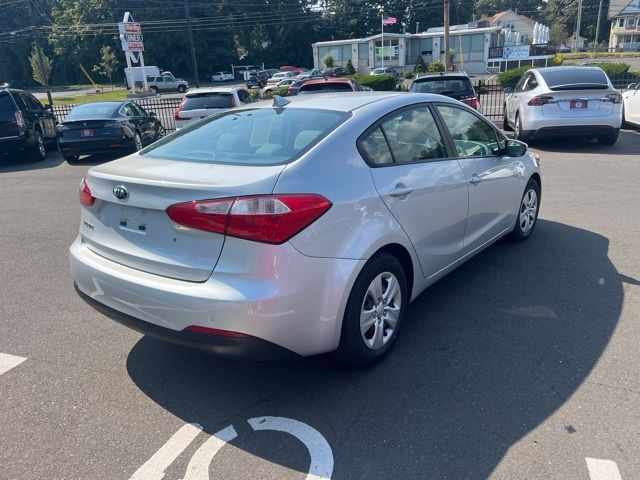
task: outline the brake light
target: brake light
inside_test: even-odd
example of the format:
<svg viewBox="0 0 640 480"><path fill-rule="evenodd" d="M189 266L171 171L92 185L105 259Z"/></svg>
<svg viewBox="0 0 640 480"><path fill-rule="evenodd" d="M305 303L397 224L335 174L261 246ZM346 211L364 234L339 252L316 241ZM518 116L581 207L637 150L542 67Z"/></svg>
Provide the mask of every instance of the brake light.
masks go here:
<svg viewBox="0 0 640 480"><path fill-rule="evenodd" d="M232 94L231 96L231 108L237 107L238 105L234 96Z"/></svg>
<svg viewBox="0 0 640 480"><path fill-rule="evenodd" d="M547 95L539 95L530 99L527 105L532 106L542 106L546 104L556 103L554 97Z"/></svg>
<svg viewBox="0 0 640 480"><path fill-rule="evenodd" d="M87 206L93 206L96 198L92 196L92 193L85 177L81 181L79 189L79 196L81 204Z"/></svg>
<svg viewBox="0 0 640 480"><path fill-rule="evenodd" d="M606 101L609 101L615 104L623 103L622 102L623 97L622 96L619 92L614 92L616 93L607 94L605 97Z"/></svg>
<svg viewBox="0 0 640 480"><path fill-rule="evenodd" d="M18 127L25 127L25 125L26 125L22 114L21 111L16 111L15 114L15 119Z"/></svg>
<svg viewBox="0 0 640 480"><path fill-rule="evenodd" d="M185 120L190 120L191 118L180 117L180 113L186 101L186 97L184 97L177 108L174 113L174 120L178 121L180 120L184 121Z"/></svg>
<svg viewBox="0 0 640 480"><path fill-rule="evenodd" d="M477 110L479 109L479 102L477 98L475 97L470 97L472 98L463 99L462 101L466 104Z"/></svg>
<svg viewBox="0 0 640 480"><path fill-rule="evenodd" d="M332 206L331 202L322 196L313 194L278 194L235 197L173 204L167 208L167 214L174 223L184 226L230 236L264 243L277 244L284 243L314 222Z"/></svg>

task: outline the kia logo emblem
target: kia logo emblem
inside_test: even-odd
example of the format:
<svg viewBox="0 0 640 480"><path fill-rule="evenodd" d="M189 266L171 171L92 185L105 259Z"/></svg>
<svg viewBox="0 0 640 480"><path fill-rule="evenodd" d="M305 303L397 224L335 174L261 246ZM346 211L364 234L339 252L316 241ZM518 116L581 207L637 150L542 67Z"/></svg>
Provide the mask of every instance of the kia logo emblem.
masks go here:
<svg viewBox="0 0 640 480"><path fill-rule="evenodd" d="M113 187L113 195L117 198L121 200L125 200L129 195L127 188L123 185L118 185Z"/></svg>

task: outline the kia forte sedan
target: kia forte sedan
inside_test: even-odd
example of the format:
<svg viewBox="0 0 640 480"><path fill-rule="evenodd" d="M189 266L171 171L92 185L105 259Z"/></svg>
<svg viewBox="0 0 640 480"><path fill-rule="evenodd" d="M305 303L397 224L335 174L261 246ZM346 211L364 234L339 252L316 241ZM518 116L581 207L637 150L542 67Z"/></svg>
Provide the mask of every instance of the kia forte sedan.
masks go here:
<svg viewBox="0 0 640 480"><path fill-rule="evenodd" d="M527 239L535 229L541 197L541 177L537 158L522 142L506 139L490 122L466 105L438 94L361 93L319 94L252 104L206 118L128 157L91 168L80 184L81 222L79 236L70 248L70 266L79 296L107 316L145 334L222 355L264 359L293 354L307 356L335 351L347 363L362 366L379 361L393 349L410 301L443 276L503 236L519 241Z"/></svg>

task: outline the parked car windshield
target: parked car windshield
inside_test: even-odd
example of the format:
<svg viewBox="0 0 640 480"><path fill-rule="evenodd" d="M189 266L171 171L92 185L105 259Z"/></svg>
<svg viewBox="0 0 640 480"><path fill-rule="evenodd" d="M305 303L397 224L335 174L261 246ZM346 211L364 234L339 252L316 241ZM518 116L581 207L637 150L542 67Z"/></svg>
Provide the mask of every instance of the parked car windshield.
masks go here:
<svg viewBox="0 0 640 480"><path fill-rule="evenodd" d="M98 103L81 105L74 107L66 117L65 121L73 121L89 119L109 118L113 116L116 111L121 105L120 103L110 102L106 102L102 103Z"/></svg>
<svg viewBox="0 0 640 480"><path fill-rule="evenodd" d="M553 70L546 71L542 70L539 72L550 89L555 90L578 88L584 88L607 89L609 88L607 77L603 70L598 69L584 68L576 68Z"/></svg>
<svg viewBox="0 0 640 480"><path fill-rule="evenodd" d="M466 77L435 77L431 78L416 79L411 86L411 92L418 93L427 93L447 95L456 94L469 95L473 95L473 88L470 80Z"/></svg>
<svg viewBox="0 0 640 480"><path fill-rule="evenodd" d="M300 94L306 94L324 92L324 93L331 92L343 92L347 91L350 92L354 90L351 85L347 83L338 83L324 82L326 83L308 84L304 84L301 88Z"/></svg>
<svg viewBox="0 0 640 480"><path fill-rule="evenodd" d="M208 109L231 108L233 105L233 96L231 93L221 92L209 93L186 96L182 110Z"/></svg>
<svg viewBox="0 0 640 480"><path fill-rule="evenodd" d="M141 153L146 156L182 161L222 164L249 165L275 165L288 163L298 158L348 118L348 113L327 110L262 108L236 111L231 111L211 117L203 122L194 124L170 136L155 143Z"/></svg>

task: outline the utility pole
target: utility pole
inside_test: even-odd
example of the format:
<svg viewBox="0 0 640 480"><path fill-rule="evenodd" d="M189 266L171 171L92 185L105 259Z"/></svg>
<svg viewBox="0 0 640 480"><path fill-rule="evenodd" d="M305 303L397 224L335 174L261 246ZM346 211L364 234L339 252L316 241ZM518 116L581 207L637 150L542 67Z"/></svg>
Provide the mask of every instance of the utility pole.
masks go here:
<svg viewBox="0 0 640 480"><path fill-rule="evenodd" d="M446 71L449 71L450 65L450 58L449 53L450 49L449 26L450 21L449 14L450 0L444 0L444 44L445 60L444 62Z"/></svg>
<svg viewBox="0 0 640 480"><path fill-rule="evenodd" d="M49 87L48 78L48 72L45 71L45 63L43 57L42 51L39 44L37 31L31 3L32 0L26 0L26 4L31 25L33 35L33 39L37 54L39 66L43 79L45 89L47 94L49 105L53 105L52 95Z"/></svg>
<svg viewBox="0 0 640 480"><path fill-rule="evenodd" d="M199 77L193 37L190 13L189 0L184 0L185 11L187 24L189 45L190 46L192 66L195 77L195 81L196 87L199 87Z"/></svg>
<svg viewBox="0 0 640 480"><path fill-rule="evenodd" d="M577 51L577 48L578 40L580 36L581 23L582 9L582 0L579 0L578 4L577 21L577 25L576 32L574 38L574 51Z"/></svg>
<svg viewBox="0 0 640 480"><path fill-rule="evenodd" d="M598 15L596 29L593 51L596 52L599 40L599 34L601 19L601 13L603 4L603 0L600 0L599 5Z"/></svg>

